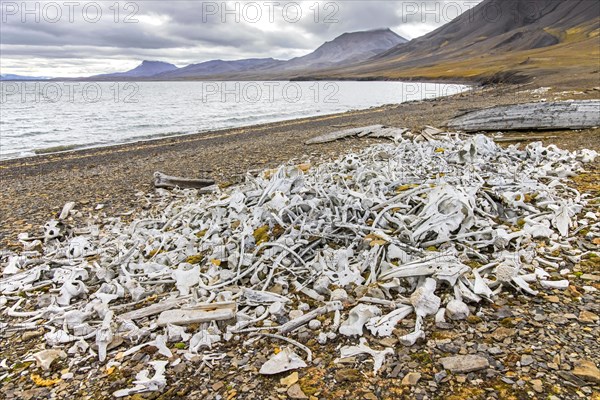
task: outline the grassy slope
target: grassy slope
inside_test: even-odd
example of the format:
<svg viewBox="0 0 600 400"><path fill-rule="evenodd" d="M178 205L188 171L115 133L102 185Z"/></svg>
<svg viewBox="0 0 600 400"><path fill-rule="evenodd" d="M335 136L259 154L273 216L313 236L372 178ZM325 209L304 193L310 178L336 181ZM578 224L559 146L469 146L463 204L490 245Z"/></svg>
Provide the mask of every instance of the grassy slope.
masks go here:
<svg viewBox="0 0 600 400"><path fill-rule="evenodd" d="M593 82L599 79L600 65L600 30L596 21L564 31L546 31L559 38L560 44L542 48L497 54L478 53L476 49L456 57L448 56L436 63L417 66L406 66L407 61L413 56L409 53L398 57L366 63L354 68L347 68L326 72L325 76L333 78L366 78L373 77L395 79L413 79L417 78L435 80L454 80L458 79L483 81L495 75L503 73L516 73L529 77L540 77L562 73L566 80L575 79Z"/></svg>

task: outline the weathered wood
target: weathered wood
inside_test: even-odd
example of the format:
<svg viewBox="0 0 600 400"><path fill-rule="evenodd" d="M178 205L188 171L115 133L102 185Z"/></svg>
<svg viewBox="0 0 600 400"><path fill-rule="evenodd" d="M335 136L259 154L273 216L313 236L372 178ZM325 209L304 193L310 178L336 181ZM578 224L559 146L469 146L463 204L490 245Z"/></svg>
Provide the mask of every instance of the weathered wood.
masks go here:
<svg viewBox="0 0 600 400"><path fill-rule="evenodd" d="M178 187L181 188L188 188L201 189L206 188L215 184L215 181L211 179L193 179L177 177L169 176L164 174L160 172L155 172L154 177L154 184L156 188L164 188L169 189Z"/></svg>
<svg viewBox="0 0 600 400"><path fill-rule="evenodd" d="M355 136L364 133L368 134L372 132L377 131L385 127L382 125L373 125L364 127L354 128L338 131L333 132L318 136L307 141L306 145L319 144L331 142L348 137Z"/></svg>
<svg viewBox="0 0 600 400"><path fill-rule="evenodd" d="M448 127L455 130L462 130L467 132L509 130L539 130L562 129L580 129L600 126L600 100L584 100L580 101L544 102L492 107L468 113L458 117L448 122Z"/></svg>

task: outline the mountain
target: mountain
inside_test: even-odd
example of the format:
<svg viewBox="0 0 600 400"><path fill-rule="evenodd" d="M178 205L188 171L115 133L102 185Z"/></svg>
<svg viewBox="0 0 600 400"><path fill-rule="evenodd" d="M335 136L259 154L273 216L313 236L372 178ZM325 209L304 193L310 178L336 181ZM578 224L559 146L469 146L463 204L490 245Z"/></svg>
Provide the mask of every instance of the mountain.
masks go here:
<svg viewBox="0 0 600 400"><path fill-rule="evenodd" d="M271 58L258 58L228 61L222 60L213 60L178 68L171 64L159 62L144 61L140 66L128 72L98 75L88 78L94 80L124 79L125 80L145 79L156 80L181 80L208 79L236 80L251 79L255 80L272 79L289 79L295 77L299 74L311 73L322 69L342 66L367 60L378 54L407 41L389 29L378 29L369 31L345 33L324 44L314 51L304 56L285 61Z"/></svg>
<svg viewBox="0 0 600 400"><path fill-rule="evenodd" d="M16 81L37 80L46 80L51 79L48 77L43 77L29 76L10 74L0 74L0 81Z"/></svg>
<svg viewBox="0 0 600 400"><path fill-rule="evenodd" d="M562 67L571 67L588 71L598 70L600 42L600 3L596 0L486 0L435 31L406 43L400 44L364 62L341 68L329 69L310 76L314 78L338 78L353 79L380 78L403 79L407 78L422 79L458 79L487 81L506 80L522 81L530 79L537 74L556 72Z"/></svg>
<svg viewBox="0 0 600 400"><path fill-rule="evenodd" d="M90 78L95 79L126 79L145 78L169 71L177 70L179 68L172 64L160 61L148 61L144 60L140 65L133 69L125 72L97 75Z"/></svg>
<svg viewBox="0 0 600 400"><path fill-rule="evenodd" d="M152 79L176 79L205 78L213 76L217 76L249 72L266 68L273 67L284 62L271 58L266 58L262 59L247 59L231 61L214 60L196 64L192 64L179 69L154 75Z"/></svg>
<svg viewBox="0 0 600 400"><path fill-rule="evenodd" d="M342 34L331 41L323 44L313 52L307 55L289 60L283 66L286 70L293 69L309 69L321 68L336 65L353 63L363 61L369 59L398 45L408 41L389 29L378 29L375 30L347 33Z"/></svg>

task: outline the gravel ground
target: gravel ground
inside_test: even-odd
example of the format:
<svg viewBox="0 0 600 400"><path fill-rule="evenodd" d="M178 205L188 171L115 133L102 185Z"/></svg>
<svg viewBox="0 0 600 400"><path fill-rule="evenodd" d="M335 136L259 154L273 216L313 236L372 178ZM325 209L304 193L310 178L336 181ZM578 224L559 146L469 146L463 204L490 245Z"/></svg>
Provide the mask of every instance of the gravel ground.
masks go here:
<svg viewBox="0 0 600 400"><path fill-rule="evenodd" d="M542 291L536 298L515 293L503 295L496 304L480 308L481 314L466 321L455 322L447 329L435 328L431 319L427 320L428 339L408 348L397 344L397 337L410 331L412 322L401 323L392 337L381 340L364 334L372 347L394 347L396 352L375 377L370 359L359 357L346 364L333 364L339 346L357 342L340 338L322 346L316 342L314 333L307 329L297 331L292 337L311 348L315 355L314 363L294 374L266 377L258 375L258 369L283 343L271 339L246 347L235 340L218 348L227 356L211 366L192 361L167 369L168 386L165 392L138 395L133 398L276 399L299 398L323 399L600 399L600 372L595 368L600 361L600 291L600 275L600 259L592 254L577 264L567 263L571 285L567 291ZM9 161L0 163L1 248L21 248L13 242L19 232L39 233L39 226L57 214L66 201L76 201L79 214L68 223L77 225L93 214L115 215L147 207L143 194L153 191L151 182L154 171L186 176L211 175L223 186L240 180L246 171L273 167L294 158L300 161L325 159L366 146L373 141L358 139L308 147L303 144L306 139L328 131L348 127L382 124L416 129L425 125L441 126L448 119L465 110L542 98L599 98L598 92L533 94L516 92L514 88L503 87L450 98L396 105L332 116L291 121L171 139ZM41 330L15 333L0 338L0 361L6 358L16 376L2 382L1 398L13 399L64 398L110 398L113 391L128 386L137 372L147 367L146 361L164 357L153 354L157 348L149 347L113 370L85 365L68 366L64 360L56 360L47 372L30 363L21 363L23 356L45 348ZM589 148L600 151L600 128L586 131L511 133L520 144L523 136L545 137L544 142L570 149ZM444 372L440 358L473 355L486 359L488 365L471 372ZM596 198L600 196L600 162L588 166L589 172L575 178L572 185ZM580 231L578 246L598 253L599 243ZM38 386L31 378L36 374L45 379L65 378L48 387ZM370 288L358 286L351 295L355 299ZM582 212L599 212L598 201ZM98 204L105 205L101 210L94 210ZM333 322L323 319L324 326Z"/></svg>

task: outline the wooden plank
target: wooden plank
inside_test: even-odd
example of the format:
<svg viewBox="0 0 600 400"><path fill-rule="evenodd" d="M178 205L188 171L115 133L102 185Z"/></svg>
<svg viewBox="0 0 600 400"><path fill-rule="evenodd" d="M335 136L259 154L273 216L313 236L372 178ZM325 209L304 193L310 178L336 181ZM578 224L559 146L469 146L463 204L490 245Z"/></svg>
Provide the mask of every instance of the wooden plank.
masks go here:
<svg viewBox="0 0 600 400"><path fill-rule="evenodd" d="M215 181L212 179L194 179L170 176L164 174L160 172L155 172L154 177L154 186L157 188L163 188L170 189L178 187L181 188L187 188L202 189L206 188L215 184Z"/></svg>
<svg viewBox="0 0 600 400"><path fill-rule="evenodd" d="M460 130L468 132L485 131L530 130L571 129L582 129L600 126L600 100L584 100L580 101L546 102L520 104L516 105L500 106L474 111L458 117L448 122L448 128L455 130Z"/></svg>

